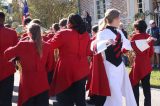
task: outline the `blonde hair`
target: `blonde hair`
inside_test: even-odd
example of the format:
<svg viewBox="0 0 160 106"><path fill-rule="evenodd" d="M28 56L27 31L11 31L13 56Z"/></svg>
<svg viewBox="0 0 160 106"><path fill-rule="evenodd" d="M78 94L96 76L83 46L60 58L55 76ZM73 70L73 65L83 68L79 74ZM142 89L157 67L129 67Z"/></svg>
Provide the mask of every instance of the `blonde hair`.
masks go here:
<svg viewBox="0 0 160 106"><path fill-rule="evenodd" d="M114 19L120 16L120 11L116 9L107 9L106 14L105 12L105 17L102 19L104 20L99 23L99 30L100 30L104 29L107 25L108 24L112 23Z"/></svg>

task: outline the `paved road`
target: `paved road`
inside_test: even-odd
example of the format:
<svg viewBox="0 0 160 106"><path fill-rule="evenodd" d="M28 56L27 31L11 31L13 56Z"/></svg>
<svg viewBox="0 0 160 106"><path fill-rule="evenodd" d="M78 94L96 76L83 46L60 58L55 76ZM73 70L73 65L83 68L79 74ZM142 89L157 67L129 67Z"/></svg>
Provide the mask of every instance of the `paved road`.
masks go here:
<svg viewBox="0 0 160 106"><path fill-rule="evenodd" d="M152 89L152 106L160 106L160 89ZM13 100L13 106L17 106L18 92L18 86L19 80L19 76L18 71L15 75L15 86L13 94L14 95ZM140 94L140 106L144 106L143 103L144 99L142 89L140 91L141 96ZM50 99L50 105L53 106L51 104L52 104L55 99L56 98L51 98L53 99ZM125 106L125 99L122 101L124 101L124 105L122 106ZM87 106L89 106L88 104Z"/></svg>

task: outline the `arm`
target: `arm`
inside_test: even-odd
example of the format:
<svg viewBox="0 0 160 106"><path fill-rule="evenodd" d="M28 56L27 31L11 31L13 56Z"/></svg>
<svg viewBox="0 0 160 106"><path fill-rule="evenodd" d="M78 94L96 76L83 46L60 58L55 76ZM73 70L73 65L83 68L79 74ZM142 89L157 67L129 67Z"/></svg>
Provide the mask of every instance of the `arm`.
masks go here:
<svg viewBox="0 0 160 106"><path fill-rule="evenodd" d="M97 35L96 39L91 42L91 46L90 47L91 51L92 51L97 54L98 54L102 52L107 49L108 46L110 46L109 41L109 36L108 38L104 37L106 35L104 31L100 31Z"/></svg>
<svg viewBox="0 0 160 106"><path fill-rule="evenodd" d="M123 44L122 48L125 48L127 50L131 50L129 51L133 50L134 50L134 51L138 49L141 53L142 52L149 48L150 47L146 39L131 41L129 41L129 40L125 38L124 33L123 35L122 31L119 31L121 34L123 40Z"/></svg>
<svg viewBox="0 0 160 106"><path fill-rule="evenodd" d="M62 32L59 32L53 37L51 41L49 41L50 45L51 43L52 49L53 50L62 46L63 45L65 40L64 39L64 35L63 37L64 33L65 32L60 31Z"/></svg>
<svg viewBox="0 0 160 106"><path fill-rule="evenodd" d="M9 47L6 51L5 49L4 56L8 61L11 60L11 61L16 57L18 57L18 52L20 48L20 43L19 42L16 46L12 47Z"/></svg>

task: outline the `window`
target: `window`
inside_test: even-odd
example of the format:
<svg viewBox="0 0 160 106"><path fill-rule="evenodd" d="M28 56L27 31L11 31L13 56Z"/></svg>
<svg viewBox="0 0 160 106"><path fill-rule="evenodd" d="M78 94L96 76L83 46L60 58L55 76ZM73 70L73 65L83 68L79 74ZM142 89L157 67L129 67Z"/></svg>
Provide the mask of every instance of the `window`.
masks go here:
<svg viewBox="0 0 160 106"><path fill-rule="evenodd" d="M97 16L96 17L98 20L103 18L106 11L106 0L96 0L96 12Z"/></svg>
<svg viewBox="0 0 160 106"><path fill-rule="evenodd" d="M143 0L137 0L138 10L139 13L143 13Z"/></svg>

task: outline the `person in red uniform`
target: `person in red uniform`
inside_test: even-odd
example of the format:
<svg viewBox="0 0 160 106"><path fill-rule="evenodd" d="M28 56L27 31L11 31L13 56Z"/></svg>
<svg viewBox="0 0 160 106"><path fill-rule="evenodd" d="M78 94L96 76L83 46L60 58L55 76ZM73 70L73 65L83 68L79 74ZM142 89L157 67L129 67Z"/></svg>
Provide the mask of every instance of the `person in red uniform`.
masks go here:
<svg viewBox="0 0 160 106"><path fill-rule="evenodd" d="M55 94L58 102L58 106L74 106L75 103L76 105L77 106L86 106L85 101L85 90L86 78L89 74L89 66L87 57L90 49L89 45L89 41L90 41L89 35L86 31L86 28L84 23L82 19L79 15L75 14L71 14L68 18L68 29L66 29L62 30L55 35L51 41L52 48L54 49L58 48L59 50L59 58L56 67L53 80L51 84L51 88L50 93L53 97Z"/></svg>
<svg viewBox="0 0 160 106"><path fill-rule="evenodd" d="M60 30L67 29L67 20L68 19L64 18L60 20L59 23Z"/></svg>
<svg viewBox="0 0 160 106"><path fill-rule="evenodd" d="M24 23L24 28L26 32L27 30L27 28L26 28L28 24L32 21L32 19L28 17L29 18L25 18ZM29 35L25 32L22 36L21 38L24 38L28 36Z"/></svg>
<svg viewBox="0 0 160 106"><path fill-rule="evenodd" d="M14 77L15 69L13 65L12 64L14 63L9 62L4 58L4 54L3 53L8 47L16 45L18 41L18 39L17 35L15 31L8 28L4 27L5 18L5 14L2 12L0 12L0 106L11 106L12 104L12 95L14 83Z"/></svg>
<svg viewBox="0 0 160 106"><path fill-rule="evenodd" d="M97 79L96 81L95 77L97 78L98 75L105 74L102 72L105 72L105 69L103 64L98 64L97 61L101 61L102 59L101 55L95 55L92 51L92 58L90 64L90 74L88 79L87 88L89 91L90 100L87 100L87 103L90 104L97 106L103 106L104 103L106 99L106 95L105 97L102 93L104 93L108 95L110 95L110 92L106 90L105 89L105 93L104 90L98 91L100 90L97 90L98 87L102 87L99 83L98 85L99 81L97 84ZM92 27L92 35L93 37L91 38L91 42L95 40L96 38L96 36L99 30L98 27L98 25L96 25ZM106 84L109 89L109 84L107 80ZM104 83L103 87L105 88L104 86L105 86L104 80L100 80ZM95 73L93 77L93 72ZM107 79L107 75L106 77L103 77Z"/></svg>
<svg viewBox="0 0 160 106"><path fill-rule="evenodd" d="M20 60L19 60L22 66L22 71L20 71L20 78L19 95L18 106L49 106L48 95L49 86L47 76L47 71L48 69L49 71L52 66L52 58L50 58L51 46L41 40L41 27L37 24L33 23L29 25L29 31L30 39L28 40L20 41L16 46L8 48L5 52L5 58L8 60L10 60L15 57L19 57Z"/></svg>
<svg viewBox="0 0 160 106"><path fill-rule="evenodd" d="M57 49L53 50L53 54L52 55L54 59L53 62L53 68L48 74L48 79L49 83L51 83L54 75L54 69L59 56L59 51L60 50ZM44 41L50 41L53 37L60 29L59 25L60 24L56 23L52 25L51 32L46 36L46 40ZM43 38L43 40L44 40L44 39Z"/></svg>
<svg viewBox="0 0 160 106"><path fill-rule="evenodd" d="M150 81L150 76L152 69L151 62L151 58L154 52L153 49L153 45L151 41L150 46L150 48L149 48L143 52L141 52L137 49L135 49L135 59L130 75L131 85L132 83L134 93L136 100L138 106L139 106L139 85L140 81L141 81L144 94L145 97L144 106L151 106L151 98ZM143 39L147 39L151 36L147 34L146 33L147 25L145 21L143 20L139 20L134 23L135 33L136 31L136 33L131 40L132 41Z"/></svg>
<svg viewBox="0 0 160 106"><path fill-rule="evenodd" d="M51 40L56 33L60 30L59 24L58 23L54 23L51 28L50 30L51 30L47 35L43 36L43 40L46 41Z"/></svg>

